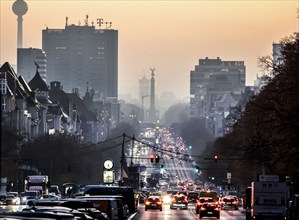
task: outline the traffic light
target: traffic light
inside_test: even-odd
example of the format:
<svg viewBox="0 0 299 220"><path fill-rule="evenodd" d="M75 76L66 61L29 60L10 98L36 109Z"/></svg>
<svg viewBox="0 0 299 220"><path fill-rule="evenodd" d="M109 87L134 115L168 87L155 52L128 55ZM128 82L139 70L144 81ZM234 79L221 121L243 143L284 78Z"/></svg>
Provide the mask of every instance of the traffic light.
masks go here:
<svg viewBox="0 0 299 220"><path fill-rule="evenodd" d="M152 154L150 157L151 163L153 163L154 159L154 155Z"/></svg>
<svg viewBox="0 0 299 220"><path fill-rule="evenodd" d="M159 163L159 158L160 160L159 156L156 156L155 161L157 163Z"/></svg>
<svg viewBox="0 0 299 220"><path fill-rule="evenodd" d="M218 156L216 154L214 157L214 161L216 164L218 160Z"/></svg>
<svg viewBox="0 0 299 220"><path fill-rule="evenodd" d="M197 165L195 169L197 174L198 173L199 173L200 170L198 166Z"/></svg>
<svg viewBox="0 0 299 220"><path fill-rule="evenodd" d="M161 163L161 169L165 168L164 167L163 163L162 165Z"/></svg>

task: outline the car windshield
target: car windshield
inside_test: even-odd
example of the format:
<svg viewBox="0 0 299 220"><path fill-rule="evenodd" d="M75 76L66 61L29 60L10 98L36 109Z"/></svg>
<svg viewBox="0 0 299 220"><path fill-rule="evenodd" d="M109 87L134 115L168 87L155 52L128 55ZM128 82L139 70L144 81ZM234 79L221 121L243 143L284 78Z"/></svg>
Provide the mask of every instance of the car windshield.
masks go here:
<svg viewBox="0 0 299 220"><path fill-rule="evenodd" d="M185 196L179 196L175 197L176 201L184 201L185 200Z"/></svg>
<svg viewBox="0 0 299 220"><path fill-rule="evenodd" d="M148 201L153 202L157 202L161 200L158 198L148 198Z"/></svg>
<svg viewBox="0 0 299 220"><path fill-rule="evenodd" d="M235 199L233 198L223 198L223 202L228 202L235 201Z"/></svg>
<svg viewBox="0 0 299 220"><path fill-rule="evenodd" d="M200 201L202 203L213 202L213 199L211 198L201 198Z"/></svg>
<svg viewBox="0 0 299 220"><path fill-rule="evenodd" d="M189 193L188 196L190 198L195 198L199 195L196 193Z"/></svg>

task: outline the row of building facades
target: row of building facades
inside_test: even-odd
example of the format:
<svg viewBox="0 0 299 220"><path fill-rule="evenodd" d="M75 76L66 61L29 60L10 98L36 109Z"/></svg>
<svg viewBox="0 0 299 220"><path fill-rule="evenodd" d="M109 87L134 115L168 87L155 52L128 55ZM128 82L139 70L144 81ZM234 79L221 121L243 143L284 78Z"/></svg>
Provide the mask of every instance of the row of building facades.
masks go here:
<svg viewBox="0 0 299 220"><path fill-rule="evenodd" d="M93 25L78 26L73 24L66 24L65 29L51 29L47 28L42 31L42 49L32 48L17 48L17 74L7 62L1 68L2 119L2 123L7 123L10 128L19 130L27 134L30 139L46 133L65 132L82 136L83 141L96 143L104 139L112 128L120 124L120 104L118 100L118 30L97 28ZM222 136L232 122L229 117L236 108L243 108L250 97L258 91L263 83L264 77L257 78L255 86L245 87L246 70L244 61L224 61L219 58L213 59L207 58L198 60L200 61L190 73L190 118L205 118L208 130L216 137ZM150 80L143 77L139 82L145 85L139 87L139 97L143 107L148 107L147 105L143 106L143 99L150 95ZM273 50L278 50L277 45L273 44Z"/></svg>
<svg viewBox="0 0 299 220"><path fill-rule="evenodd" d="M85 143L96 143L104 140L111 130L120 123L120 105L118 101L118 30L102 28L100 24L98 29L93 25L87 23L83 26L66 23L65 29L43 29L42 34L42 49L36 48L17 48L17 71L8 63L3 64L0 70L1 74L1 82L2 124L30 139L34 139L40 135L65 132L80 136Z"/></svg>
<svg viewBox="0 0 299 220"><path fill-rule="evenodd" d="M205 59L199 59L199 63L195 67L195 69L190 72L190 118L206 118L206 127L211 134L215 137L219 137L224 135L230 129L232 125L240 115L240 112L244 110L246 104L253 95L257 94L262 87L267 83L268 76L264 75L256 79L253 86L245 86L246 72L244 61L223 61L218 57L215 59L210 59L206 57ZM273 59L274 63L278 63L280 58L281 44L273 43Z"/></svg>
<svg viewBox="0 0 299 220"><path fill-rule="evenodd" d="M52 81L49 86L41 77L37 68L34 76L28 83L22 76L17 74L8 62L5 62L0 69L1 101L1 125L25 137L25 140L31 140L36 138L41 135L50 134L66 133L78 136L83 143L97 143L104 140L112 129L120 123L120 104L116 99L110 98L104 98L98 101L93 100L94 93L87 85L85 94L82 98L76 89L69 93L65 92L61 83L57 81Z"/></svg>

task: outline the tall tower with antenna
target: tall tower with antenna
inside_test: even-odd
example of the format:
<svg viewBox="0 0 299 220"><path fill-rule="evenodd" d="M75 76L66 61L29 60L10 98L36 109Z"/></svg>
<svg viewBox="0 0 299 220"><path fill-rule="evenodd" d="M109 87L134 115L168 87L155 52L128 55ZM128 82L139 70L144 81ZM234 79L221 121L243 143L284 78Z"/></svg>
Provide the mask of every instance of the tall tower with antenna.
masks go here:
<svg viewBox="0 0 299 220"><path fill-rule="evenodd" d="M23 36L22 23L23 19L22 16L25 15L28 10L28 6L26 2L23 0L16 0L13 5L12 8L13 12L18 16L17 22L18 20L18 25L17 42L17 48L22 48L23 46Z"/></svg>

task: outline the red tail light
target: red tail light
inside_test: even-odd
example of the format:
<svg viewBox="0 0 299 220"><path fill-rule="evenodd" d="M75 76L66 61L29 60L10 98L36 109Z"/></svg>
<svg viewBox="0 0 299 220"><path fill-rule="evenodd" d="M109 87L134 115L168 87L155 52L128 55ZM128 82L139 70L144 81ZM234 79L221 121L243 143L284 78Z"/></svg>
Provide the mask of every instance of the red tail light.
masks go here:
<svg viewBox="0 0 299 220"><path fill-rule="evenodd" d="M145 202L146 205L150 205L150 202L148 201Z"/></svg>
<svg viewBox="0 0 299 220"><path fill-rule="evenodd" d="M158 201L157 204L160 205L163 203L160 201Z"/></svg>

